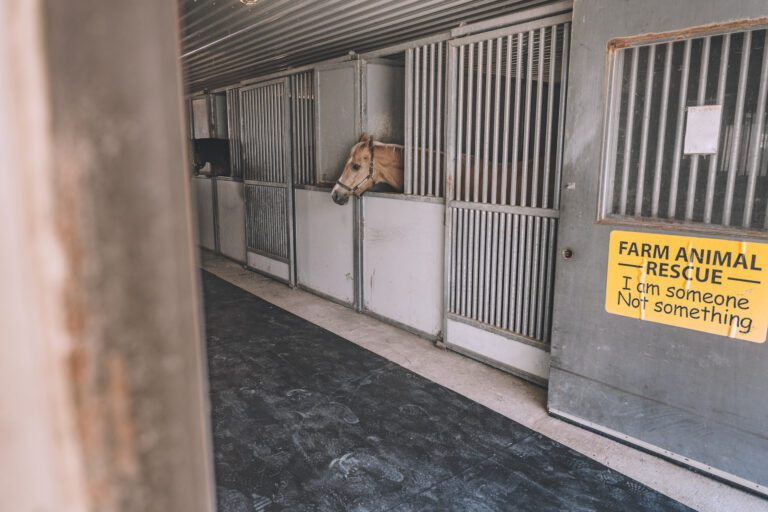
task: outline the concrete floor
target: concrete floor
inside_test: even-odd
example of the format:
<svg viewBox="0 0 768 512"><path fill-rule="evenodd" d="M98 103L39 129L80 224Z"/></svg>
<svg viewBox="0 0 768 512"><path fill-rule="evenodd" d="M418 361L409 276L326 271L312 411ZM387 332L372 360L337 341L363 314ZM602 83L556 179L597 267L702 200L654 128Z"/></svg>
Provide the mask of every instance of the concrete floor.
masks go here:
<svg viewBox="0 0 768 512"><path fill-rule="evenodd" d="M546 390L490 367L454 353L436 348L431 342L301 290L293 290L282 284L247 270L227 259L205 252L202 257L204 269L274 304L435 382L467 397L571 448L697 510L708 512L768 511L768 501L741 491L658 458L551 417L546 413Z"/></svg>

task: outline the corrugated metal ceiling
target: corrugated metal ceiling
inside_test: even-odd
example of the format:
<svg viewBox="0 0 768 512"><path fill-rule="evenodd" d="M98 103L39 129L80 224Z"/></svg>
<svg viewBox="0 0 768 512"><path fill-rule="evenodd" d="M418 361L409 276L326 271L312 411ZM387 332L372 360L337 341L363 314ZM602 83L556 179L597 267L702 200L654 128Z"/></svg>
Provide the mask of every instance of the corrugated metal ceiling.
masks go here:
<svg viewBox="0 0 768 512"><path fill-rule="evenodd" d="M179 0L182 38L182 61L188 90L195 91L225 86L273 72L342 56L351 51L361 53L408 41L454 28L460 24L488 19L551 2L546 0L260 0L249 6L238 0Z"/></svg>

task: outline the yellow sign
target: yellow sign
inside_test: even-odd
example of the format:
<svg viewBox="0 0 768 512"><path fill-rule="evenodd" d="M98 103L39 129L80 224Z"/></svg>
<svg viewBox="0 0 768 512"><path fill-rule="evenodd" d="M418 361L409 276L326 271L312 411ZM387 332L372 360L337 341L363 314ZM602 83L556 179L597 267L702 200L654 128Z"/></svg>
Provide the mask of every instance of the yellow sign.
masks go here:
<svg viewBox="0 0 768 512"><path fill-rule="evenodd" d="M619 231L612 231L610 239L605 308L607 312L639 319L760 343L765 342L768 323L768 244L736 241Z"/></svg>

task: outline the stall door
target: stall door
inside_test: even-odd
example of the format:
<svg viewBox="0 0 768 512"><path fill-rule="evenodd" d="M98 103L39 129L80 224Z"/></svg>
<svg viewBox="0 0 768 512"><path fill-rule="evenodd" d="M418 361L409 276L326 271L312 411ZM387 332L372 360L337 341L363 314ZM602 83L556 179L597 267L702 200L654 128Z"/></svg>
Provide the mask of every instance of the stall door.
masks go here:
<svg viewBox="0 0 768 512"><path fill-rule="evenodd" d="M668 10L669 3L661 0L624 3L576 3L574 19L591 20L574 29L561 223L558 235L561 251L572 258L560 261L557 269L549 401L550 412L768 495L768 396L766 392L768 284L768 145L766 141L766 112L768 108L768 5L763 1L713 2L700 9ZM624 20L619 28L598 19Z"/></svg>
<svg viewBox="0 0 768 512"><path fill-rule="evenodd" d="M548 379L551 310L559 202L563 114L569 38L570 13L451 41L449 52L450 81L448 130L449 172L447 192L446 346L542 384Z"/></svg>
<svg viewBox="0 0 768 512"><path fill-rule="evenodd" d="M295 281L293 238L293 197L290 161L289 108L287 89L287 79L280 79L240 89L242 164L244 182L247 265L251 268L294 285Z"/></svg>

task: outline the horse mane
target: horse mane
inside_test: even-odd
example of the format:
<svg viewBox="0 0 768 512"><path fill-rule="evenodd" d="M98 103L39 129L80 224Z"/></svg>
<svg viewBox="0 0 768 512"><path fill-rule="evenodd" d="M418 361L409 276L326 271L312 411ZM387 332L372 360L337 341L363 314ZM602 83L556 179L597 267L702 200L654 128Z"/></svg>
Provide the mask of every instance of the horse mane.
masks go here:
<svg viewBox="0 0 768 512"><path fill-rule="evenodd" d="M373 146L378 147L386 147L398 149L404 149L404 145L392 143L387 143L376 141L374 140Z"/></svg>

